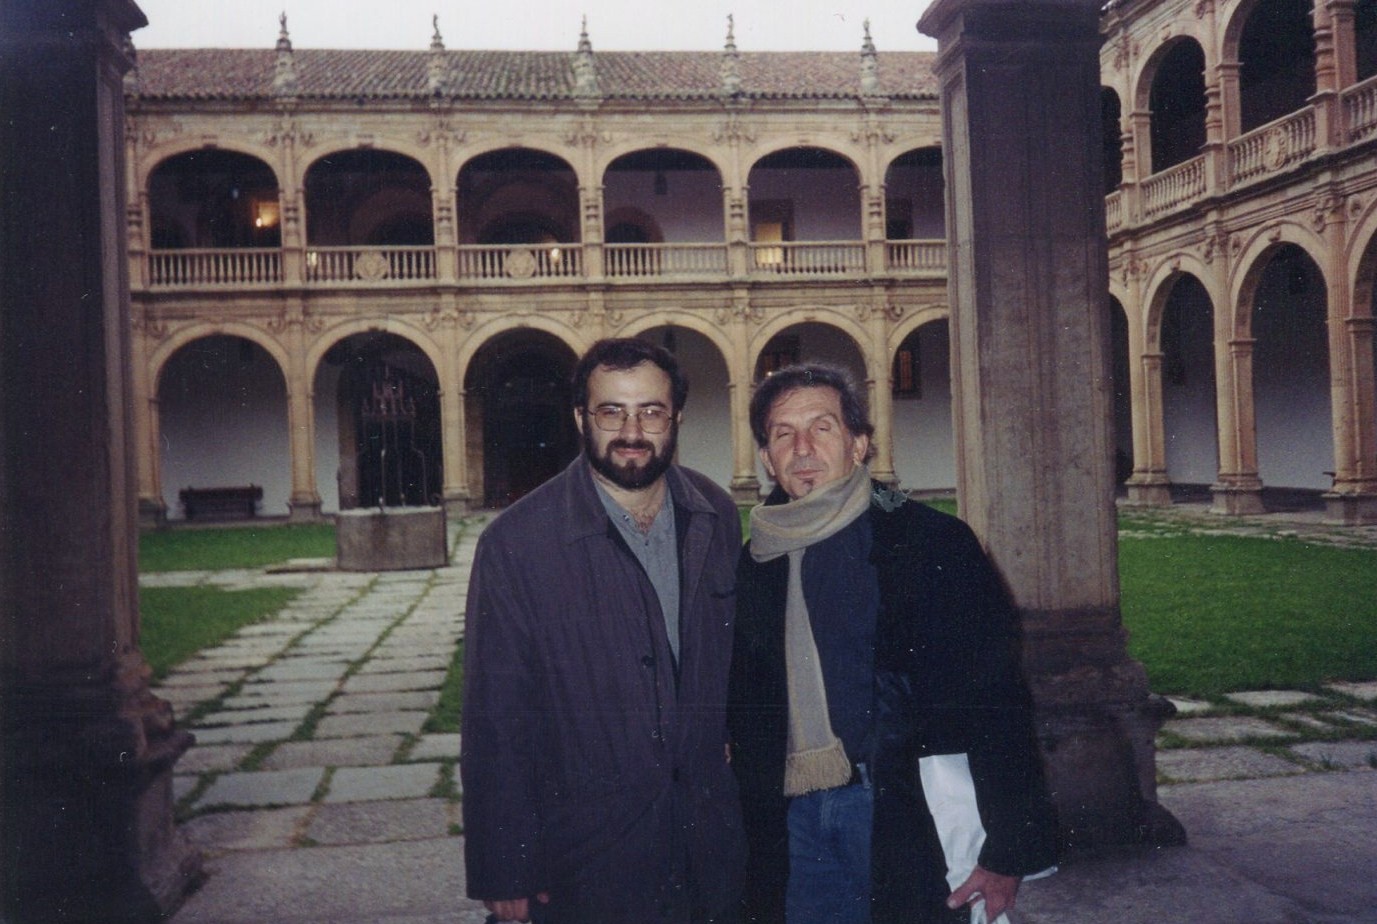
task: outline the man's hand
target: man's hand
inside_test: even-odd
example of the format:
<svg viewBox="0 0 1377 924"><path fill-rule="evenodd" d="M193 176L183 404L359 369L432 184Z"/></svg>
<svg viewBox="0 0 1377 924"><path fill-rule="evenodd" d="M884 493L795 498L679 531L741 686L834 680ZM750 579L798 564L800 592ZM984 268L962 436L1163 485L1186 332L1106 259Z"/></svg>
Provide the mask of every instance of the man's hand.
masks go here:
<svg viewBox="0 0 1377 924"><path fill-rule="evenodd" d="M947 901L948 907L954 910L981 898L985 900L987 921L994 922L1000 915L1014 907L1016 895L1022 878L994 873L977 866L969 878L950 895Z"/></svg>
<svg viewBox="0 0 1377 924"><path fill-rule="evenodd" d="M485 907L500 921L530 922L530 915L529 900L525 898L496 901L484 901ZM549 894L543 892L536 895L536 900L542 904L549 904Z"/></svg>

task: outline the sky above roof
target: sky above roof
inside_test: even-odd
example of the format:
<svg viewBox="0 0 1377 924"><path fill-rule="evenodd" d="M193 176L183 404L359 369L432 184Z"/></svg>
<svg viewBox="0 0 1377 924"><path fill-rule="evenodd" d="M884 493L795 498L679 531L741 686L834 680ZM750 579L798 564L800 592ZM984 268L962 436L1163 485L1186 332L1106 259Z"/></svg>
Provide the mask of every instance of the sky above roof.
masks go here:
<svg viewBox="0 0 1377 924"><path fill-rule="evenodd" d="M584 15L594 50L719 50L725 42L728 14L733 15L735 40L739 51L860 51L864 21L870 20L872 38L879 51L935 51L935 41L917 32L915 24L930 0L582 0L509 0L460 3L420 0L135 0L151 24L132 35L137 48L215 47L228 48L271 48L278 38L280 14L284 12L294 48L427 49L434 31L432 17L438 14L440 35L448 49L575 50Z"/></svg>

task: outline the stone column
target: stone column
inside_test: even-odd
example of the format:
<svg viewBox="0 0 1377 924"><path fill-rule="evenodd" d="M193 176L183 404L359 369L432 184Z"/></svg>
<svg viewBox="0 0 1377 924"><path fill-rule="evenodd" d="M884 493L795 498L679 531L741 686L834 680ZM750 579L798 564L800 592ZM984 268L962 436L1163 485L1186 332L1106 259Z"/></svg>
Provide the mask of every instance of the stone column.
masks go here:
<svg viewBox="0 0 1377 924"><path fill-rule="evenodd" d="M130 0L10 0L0 7L0 108L6 122L0 145L6 180L0 210L4 273L0 273L0 709L4 743L0 753L0 870L0 919L15 922L139 922L160 920L179 905L199 873L199 859L173 825L171 769L192 738L175 726L170 707L149 692L149 669L140 652L136 562L137 481L130 415L131 371L124 167L124 116L121 80L130 63L121 50L129 32L146 21Z"/></svg>
<svg viewBox="0 0 1377 924"><path fill-rule="evenodd" d="M1106 242L1100 142L1099 3L1094 0L935 0L918 25L939 40L938 76L942 95L950 261L949 281L959 489L964 514L982 538L1014 595L1023 620L1025 668L1038 708L1040 740L1066 844L1088 846L1183 839L1181 828L1155 801L1154 735L1170 704L1150 695L1144 669L1128 657L1118 604Z"/></svg>

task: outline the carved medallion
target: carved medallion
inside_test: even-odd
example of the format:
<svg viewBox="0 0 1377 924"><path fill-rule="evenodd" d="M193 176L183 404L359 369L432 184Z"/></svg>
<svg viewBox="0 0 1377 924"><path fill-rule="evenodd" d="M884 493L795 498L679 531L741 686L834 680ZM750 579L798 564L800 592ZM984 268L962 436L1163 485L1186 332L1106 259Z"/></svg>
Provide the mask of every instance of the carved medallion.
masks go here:
<svg viewBox="0 0 1377 924"><path fill-rule="evenodd" d="M522 248L509 251L506 257L504 269L507 276L511 278L526 279L534 276L537 270L537 261L530 249Z"/></svg>
<svg viewBox="0 0 1377 924"><path fill-rule="evenodd" d="M367 281L375 281L388 277L390 270L389 261L380 251L365 251L356 258L354 266L354 275L360 279Z"/></svg>

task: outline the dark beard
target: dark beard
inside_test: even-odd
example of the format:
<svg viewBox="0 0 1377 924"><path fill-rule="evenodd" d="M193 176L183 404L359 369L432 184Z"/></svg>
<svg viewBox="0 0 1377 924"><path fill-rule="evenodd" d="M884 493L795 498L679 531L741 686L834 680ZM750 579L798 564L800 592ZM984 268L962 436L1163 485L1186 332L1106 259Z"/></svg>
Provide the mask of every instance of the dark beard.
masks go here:
<svg viewBox="0 0 1377 924"><path fill-rule="evenodd" d="M606 447L605 455L598 456L593 442L591 429L584 429L584 454L595 471L620 488L627 490L638 490L650 486L663 476L672 463L677 444L677 422L671 422L667 441L662 452L657 453L653 444L644 439L637 440L613 439ZM618 448L625 449L649 449L653 455L644 466L625 465L619 466L611 460L611 453ZM591 421L584 426L591 428Z"/></svg>

